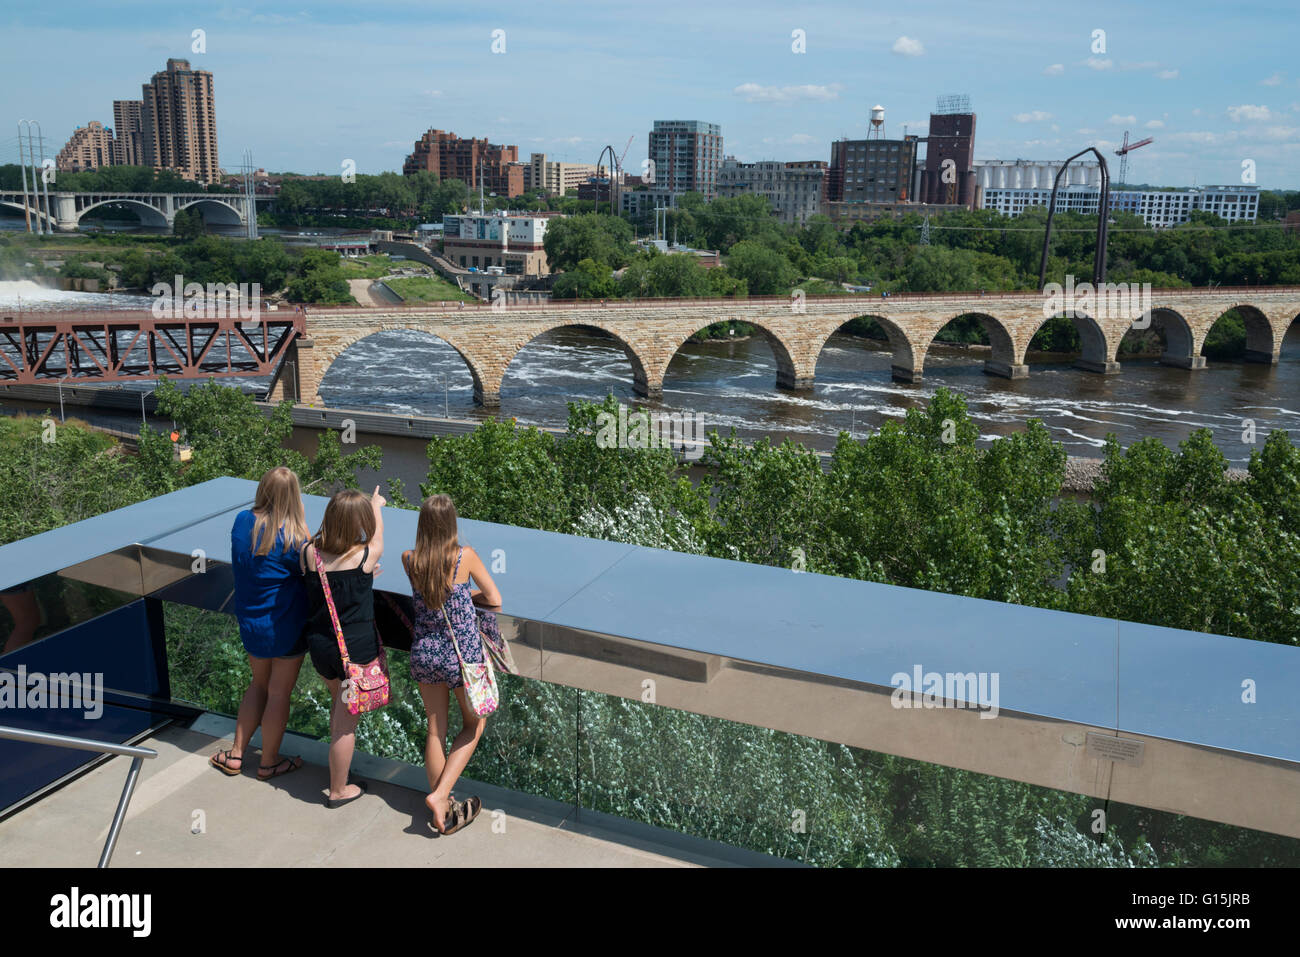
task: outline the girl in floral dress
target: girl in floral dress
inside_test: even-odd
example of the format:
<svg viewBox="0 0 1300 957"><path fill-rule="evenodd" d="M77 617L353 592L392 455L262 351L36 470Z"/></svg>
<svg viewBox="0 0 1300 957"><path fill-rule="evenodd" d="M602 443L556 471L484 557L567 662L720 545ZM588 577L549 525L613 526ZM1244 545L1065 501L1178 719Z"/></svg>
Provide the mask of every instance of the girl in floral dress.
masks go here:
<svg viewBox="0 0 1300 957"><path fill-rule="evenodd" d="M466 661L473 663L485 661L473 598L478 594L486 605L499 606L501 595L474 548L459 546L456 509L449 495L434 495L423 501L418 520L415 549L403 552L402 559L412 587L415 616L409 665L411 673L417 682L427 715L426 770L431 793L426 798L435 829L444 835L454 833L475 818L483 806L476 796L461 802L452 802L452 788L471 758L484 729L486 719L475 714L466 695L453 634ZM455 692L463 718L462 729L452 741L450 751L445 751L449 712L449 689Z"/></svg>

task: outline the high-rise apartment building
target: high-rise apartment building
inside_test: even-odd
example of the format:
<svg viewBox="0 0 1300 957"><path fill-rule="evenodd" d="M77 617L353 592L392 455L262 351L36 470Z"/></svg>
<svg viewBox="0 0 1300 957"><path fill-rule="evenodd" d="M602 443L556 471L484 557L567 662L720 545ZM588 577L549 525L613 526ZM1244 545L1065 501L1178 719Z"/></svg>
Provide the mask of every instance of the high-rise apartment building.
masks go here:
<svg viewBox="0 0 1300 957"><path fill-rule="evenodd" d="M77 128L67 143L60 151L56 160L56 170L67 172L79 172L97 169L102 166L113 165L113 131L98 121L90 121L86 126Z"/></svg>
<svg viewBox="0 0 1300 957"><path fill-rule="evenodd" d="M415 144L413 152L408 155L403 165L403 175L412 175L419 171L435 172L441 180L457 179L465 182L473 191L480 188L480 170L483 190L502 196L515 197L524 193L524 165L518 161L517 146L492 144L486 139L463 139L450 132L430 128Z"/></svg>
<svg viewBox="0 0 1300 957"><path fill-rule="evenodd" d="M653 165L654 186L676 194L695 191L712 200L717 194L717 179L723 160L723 139L719 125L697 121L655 121L649 135L648 158Z"/></svg>
<svg viewBox="0 0 1300 957"><path fill-rule="evenodd" d="M137 166L144 165L143 128L143 100L115 100L113 104L114 128L115 132L113 161L114 165L128 165Z"/></svg>
<svg viewBox="0 0 1300 957"><path fill-rule="evenodd" d="M220 177L218 159L212 72L192 69L188 60L169 58L165 70L155 73L151 81L143 86L141 117L144 166L175 171L185 178L204 183L217 183Z"/></svg>

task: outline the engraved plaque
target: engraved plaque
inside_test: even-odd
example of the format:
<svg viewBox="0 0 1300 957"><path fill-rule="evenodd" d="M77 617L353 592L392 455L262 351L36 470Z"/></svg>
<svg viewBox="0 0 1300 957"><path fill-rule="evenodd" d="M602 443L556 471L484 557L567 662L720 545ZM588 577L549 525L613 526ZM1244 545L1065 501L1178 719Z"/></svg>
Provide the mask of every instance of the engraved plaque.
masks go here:
<svg viewBox="0 0 1300 957"><path fill-rule="evenodd" d="M1121 738L1095 732L1088 732L1086 739L1086 750L1090 756L1140 767L1143 758L1144 742L1129 738Z"/></svg>

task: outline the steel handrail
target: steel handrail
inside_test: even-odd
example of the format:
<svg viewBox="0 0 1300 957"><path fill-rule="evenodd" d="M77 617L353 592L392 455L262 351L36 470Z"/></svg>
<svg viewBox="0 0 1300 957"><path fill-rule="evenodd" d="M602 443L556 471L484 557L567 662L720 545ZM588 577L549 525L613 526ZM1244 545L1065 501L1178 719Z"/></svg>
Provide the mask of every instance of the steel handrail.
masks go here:
<svg viewBox="0 0 1300 957"><path fill-rule="evenodd" d="M138 780L143 758L157 758L159 752L148 748L104 742L79 737L0 726L0 739L14 740L65 748L93 751L106 754L130 756L132 760L124 787L117 806L107 839L98 862L97 868L108 868L132 795Z"/></svg>

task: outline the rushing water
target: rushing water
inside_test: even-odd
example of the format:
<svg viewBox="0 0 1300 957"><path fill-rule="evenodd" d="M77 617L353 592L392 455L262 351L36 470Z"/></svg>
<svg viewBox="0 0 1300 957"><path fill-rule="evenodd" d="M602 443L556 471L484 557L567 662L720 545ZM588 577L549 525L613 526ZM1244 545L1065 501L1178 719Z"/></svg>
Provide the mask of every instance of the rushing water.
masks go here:
<svg viewBox="0 0 1300 957"><path fill-rule="evenodd" d="M871 342L837 333L822 352L812 393L794 394L777 390L775 360L764 338L685 344L669 366L661 402L649 403L651 408L702 414L707 428L753 437L791 438L814 448L831 449L840 430L862 434L925 403L941 385L962 393L985 440L1023 428L1029 418L1040 418L1072 455L1096 455L1110 431L1125 445L1150 435L1173 447L1197 428L1209 427L1228 459L1244 463L1255 446L1242 442L1246 419L1253 420L1258 443L1273 429L1287 429L1300 440L1300 325L1289 329L1278 366L1210 361L1206 370L1192 371L1162 366L1152 360L1128 360L1118 375L1105 376L1074 369L1068 360L1032 362L1029 379L1009 380L982 374L983 353L935 346L927 358L923 382L908 385L890 380L890 354ZM577 327L545 333L516 356L502 384L500 410L491 414L473 404L471 376L460 357L442 341L422 333L399 330L378 333L355 344L336 360L320 388L327 406L478 419L495 414L528 424L563 426L568 400L598 400L611 392L624 403L642 402L632 391L632 369L623 351L611 340ZM11 307L22 286L25 308L37 308L34 298L46 293L44 308L104 308L106 295L41 291L32 284L0 283L0 307ZM147 298L115 296L113 305L139 307Z"/></svg>
<svg viewBox="0 0 1300 957"><path fill-rule="evenodd" d="M650 408L703 414L707 428L753 437L790 438L819 449L831 449L840 431L866 432L923 404L943 385L963 394L985 441L1023 428L1029 418L1040 418L1072 455L1096 455L1110 431L1125 445L1151 435L1174 447L1195 429L1208 426L1229 460L1245 462L1254 446L1242 443L1244 420L1252 419L1259 442L1273 429L1288 429L1300 440L1300 323L1290 329L1278 367L1220 361L1196 372L1163 366L1152 360L1129 360L1119 375L1103 376L1073 368L1069 361L1033 362L1029 379L1008 380L983 374L983 354L959 349L932 349L922 383L908 384L891 381L891 355L876 343L839 334L831 338L819 360L815 387L809 395L776 390L776 364L764 338L686 344L668 367L662 402L650 403ZM362 340L338 358L320 388L326 405L474 418L489 414L473 404L471 380L462 360L450 347L421 333L391 330ZM643 402L633 393L631 364L617 344L581 329L563 329L539 337L517 355L502 384L500 415L528 424L563 425L568 400L601 398L611 392L624 403Z"/></svg>

